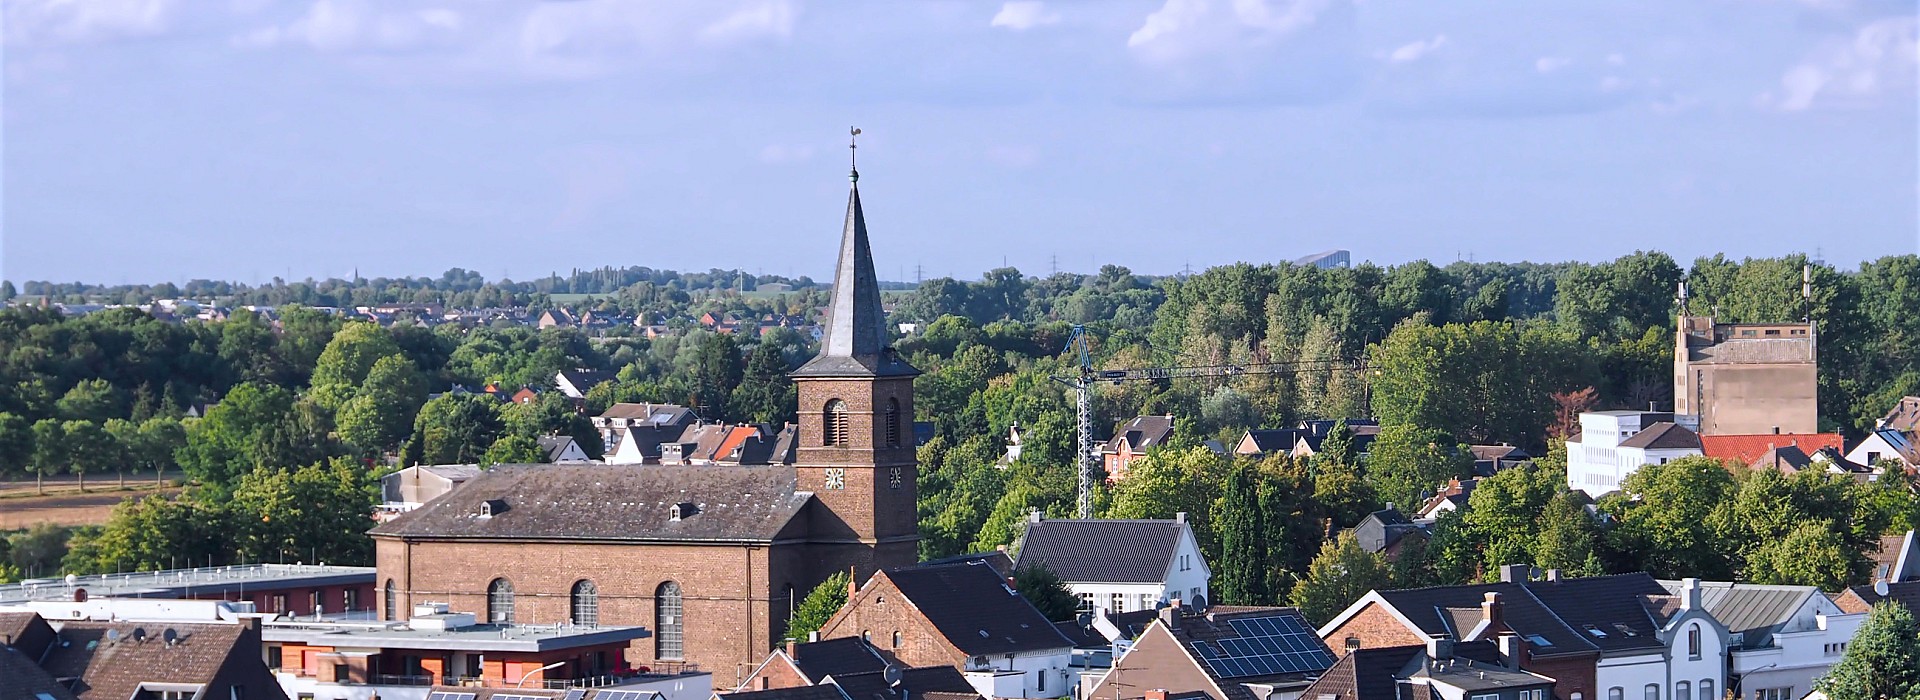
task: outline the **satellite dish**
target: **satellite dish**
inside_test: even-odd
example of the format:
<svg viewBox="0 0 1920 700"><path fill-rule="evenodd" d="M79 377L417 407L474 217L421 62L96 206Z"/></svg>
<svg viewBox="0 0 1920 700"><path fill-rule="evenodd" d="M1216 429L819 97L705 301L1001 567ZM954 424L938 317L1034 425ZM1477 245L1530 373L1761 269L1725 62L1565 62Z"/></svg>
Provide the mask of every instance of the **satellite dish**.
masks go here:
<svg viewBox="0 0 1920 700"><path fill-rule="evenodd" d="M178 639L178 634L173 628L168 628L163 631L162 637L164 642L167 646L172 646Z"/></svg>
<svg viewBox="0 0 1920 700"><path fill-rule="evenodd" d="M64 579L66 584L70 586L75 584L77 581L77 576L73 574L67 574Z"/></svg>
<svg viewBox="0 0 1920 700"><path fill-rule="evenodd" d="M144 642L147 634L143 627L135 627L132 632L132 636L135 642Z"/></svg>
<svg viewBox="0 0 1920 700"><path fill-rule="evenodd" d="M902 678L902 669L896 664L888 663L883 670L883 678L890 687L896 687L900 682Z"/></svg>
<svg viewBox="0 0 1920 700"><path fill-rule="evenodd" d="M118 629L108 629L106 633L106 637L109 643L115 643L120 640L121 635Z"/></svg>

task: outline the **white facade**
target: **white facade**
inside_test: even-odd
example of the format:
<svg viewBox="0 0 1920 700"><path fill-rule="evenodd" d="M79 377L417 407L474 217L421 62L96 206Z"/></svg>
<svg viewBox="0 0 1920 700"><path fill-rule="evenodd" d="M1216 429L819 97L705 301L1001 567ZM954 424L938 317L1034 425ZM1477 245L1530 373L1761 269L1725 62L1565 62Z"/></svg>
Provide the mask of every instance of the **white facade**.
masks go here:
<svg viewBox="0 0 1920 700"><path fill-rule="evenodd" d="M1734 650L1731 655L1731 674L1739 679L1739 689L1744 697L1753 697L1756 691L1776 690L1781 698L1796 698L1812 690L1814 680L1825 674L1832 665L1840 660L1847 645L1864 620L1865 614L1844 614L1825 595L1812 595L1781 631L1774 634L1772 645L1764 648Z"/></svg>
<svg viewBox="0 0 1920 700"><path fill-rule="evenodd" d="M1067 587L1082 600L1082 606L1088 609L1102 609L1110 614L1155 609L1168 605L1177 598L1186 606L1192 607L1211 600L1210 585L1211 572L1199 550L1190 526L1182 529L1179 541L1162 579L1157 582L1130 583L1067 581Z"/></svg>
<svg viewBox="0 0 1920 700"><path fill-rule="evenodd" d="M1620 482L1643 465L1664 463L1675 459L1703 454L1698 448L1662 449L1639 449L1620 445L1658 422L1678 420L1684 428L1689 416L1633 411L1604 411L1580 414L1581 434L1578 442L1567 442L1568 485L1570 489L1582 491L1595 498L1617 490Z"/></svg>
<svg viewBox="0 0 1920 700"><path fill-rule="evenodd" d="M1906 454L1912 449L1906 437L1898 431L1887 429L1879 429L1870 434L1845 455L1847 460L1870 467L1875 467L1878 460L1893 460L1908 468L1920 466L1906 460Z"/></svg>
<svg viewBox="0 0 1920 700"><path fill-rule="evenodd" d="M1059 698L1071 695L1077 671L1071 665L1073 648L1069 647L1011 654L995 657L974 656L968 659L963 670L963 675L976 691L989 700L1001 698Z"/></svg>

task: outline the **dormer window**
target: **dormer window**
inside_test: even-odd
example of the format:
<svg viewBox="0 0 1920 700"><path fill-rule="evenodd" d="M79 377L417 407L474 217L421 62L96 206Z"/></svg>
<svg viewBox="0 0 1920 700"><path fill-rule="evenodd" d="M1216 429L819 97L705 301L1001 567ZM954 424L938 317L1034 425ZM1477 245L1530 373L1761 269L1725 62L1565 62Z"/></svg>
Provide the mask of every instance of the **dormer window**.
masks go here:
<svg viewBox="0 0 1920 700"><path fill-rule="evenodd" d="M503 513L509 508L503 499L489 499L484 501L479 506L477 515L481 518L489 518Z"/></svg>
<svg viewBox="0 0 1920 700"><path fill-rule="evenodd" d="M670 520L676 522L680 521L697 513L698 509L696 504L689 502L675 503L670 509Z"/></svg>

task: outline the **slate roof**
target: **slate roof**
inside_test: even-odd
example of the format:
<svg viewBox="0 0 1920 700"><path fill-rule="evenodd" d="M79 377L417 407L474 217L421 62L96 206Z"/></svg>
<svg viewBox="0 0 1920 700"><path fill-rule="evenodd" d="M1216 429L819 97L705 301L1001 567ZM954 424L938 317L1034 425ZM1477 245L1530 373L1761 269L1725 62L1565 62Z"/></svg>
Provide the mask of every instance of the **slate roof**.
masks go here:
<svg viewBox="0 0 1920 700"><path fill-rule="evenodd" d="M989 552L964 554L919 562L922 566L978 561L985 562L1003 576L1011 576L1015 567L1007 552L1002 549Z"/></svg>
<svg viewBox="0 0 1920 700"><path fill-rule="evenodd" d="M840 687L851 700L905 700L924 697L926 693L942 693L978 697L978 693L954 666L930 666L902 669L899 688L890 687L882 671L832 676L831 681Z"/></svg>
<svg viewBox="0 0 1920 700"><path fill-rule="evenodd" d="M1727 627L1730 632L1742 635L1742 645L1749 649L1770 646L1772 635L1812 596L1820 595L1819 588L1811 586L1767 585L1721 582L1701 582L1701 603L1708 613ZM1659 583L1676 597L1680 594L1683 582L1664 580Z"/></svg>
<svg viewBox="0 0 1920 700"><path fill-rule="evenodd" d="M1073 643L1065 637L1028 601L1012 589L992 567L979 561L958 564L907 567L883 572L887 578L949 643L969 656L990 655L1072 647Z"/></svg>
<svg viewBox="0 0 1920 700"><path fill-rule="evenodd" d="M792 373L793 377L882 377L919 375L918 371L888 347L884 313L855 173L849 197L834 281L824 323L819 354Z"/></svg>
<svg viewBox="0 0 1920 700"><path fill-rule="evenodd" d="M1876 586L1854 586L1849 588L1836 603L1849 612L1865 612L1867 608L1883 600L1888 600L1904 605L1916 614L1920 616L1920 580L1885 584L1889 593L1883 596L1875 591ZM1848 605L1844 598L1853 597L1862 605Z"/></svg>
<svg viewBox="0 0 1920 700"><path fill-rule="evenodd" d="M1529 581L1524 588L1555 613L1567 626L1583 632L1591 643L1606 652L1662 647L1653 621L1636 597L1642 595L1663 595L1668 592L1650 574L1632 573L1619 575L1562 579L1558 581ZM1588 627L1605 632L1604 638L1593 634Z"/></svg>
<svg viewBox="0 0 1920 700"><path fill-rule="evenodd" d="M204 684L212 681L231 656L237 653L258 658L258 650L235 650L245 637L245 627L235 624L171 624L116 622L68 621L61 627L60 636L65 645L54 647L40 665L54 677L80 677L84 688L78 695L83 700L132 698L142 683L177 683ZM181 637L169 646L162 639L164 629L173 629ZM146 641L134 642L133 629L145 627ZM276 688L259 690L267 697L283 697ZM107 633L109 629L118 631L119 641L109 641Z"/></svg>
<svg viewBox="0 0 1920 700"><path fill-rule="evenodd" d="M1620 447L1647 449L1701 449L1701 437L1690 429L1667 422L1661 422L1645 429L1620 443Z"/></svg>
<svg viewBox="0 0 1920 700"><path fill-rule="evenodd" d="M857 636L796 644L792 658L804 677L811 682L817 683L830 676L875 672L883 670L888 662L869 643Z"/></svg>
<svg viewBox="0 0 1920 700"><path fill-rule="evenodd" d="M34 698L43 693L57 700L75 700L75 695L38 665L35 659L10 646L0 645L0 698L25 700Z"/></svg>
<svg viewBox="0 0 1920 700"><path fill-rule="evenodd" d="M1772 469L1790 474L1809 468L1813 463L1807 453L1796 446L1788 445L1771 448L1764 452L1748 465L1756 469Z"/></svg>
<svg viewBox="0 0 1920 700"><path fill-rule="evenodd" d="M1706 456L1722 460L1730 460L1745 465L1753 464L1767 451L1777 446L1795 445L1808 455L1827 447L1842 450L1843 437L1836 433L1816 434L1759 434L1737 435L1711 435L1699 437L1700 447Z"/></svg>
<svg viewBox="0 0 1920 700"><path fill-rule="evenodd" d="M1270 429L1268 430L1248 430L1241 443L1253 442L1253 447L1263 454L1275 452L1285 452L1292 449L1302 431L1301 429Z"/></svg>
<svg viewBox="0 0 1920 700"><path fill-rule="evenodd" d="M615 403L600 414L599 418L618 419L651 420L658 423L670 423L692 417L691 410L681 406L670 404L642 403Z"/></svg>
<svg viewBox="0 0 1920 700"><path fill-rule="evenodd" d="M1316 699L1330 694L1337 700L1400 700L1399 687L1396 675L1412 661L1425 658L1425 646L1409 646L1364 648L1349 652L1317 680L1301 692L1300 698Z"/></svg>
<svg viewBox="0 0 1920 700"><path fill-rule="evenodd" d="M731 700L851 700L838 686L831 684L816 685L764 690L729 693L723 693L719 696Z"/></svg>
<svg viewBox="0 0 1920 700"><path fill-rule="evenodd" d="M1145 415L1136 417L1116 430L1114 437L1107 442L1106 452L1119 452L1123 443L1133 452L1140 452L1163 443L1171 436L1174 426L1173 417L1165 415Z"/></svg>
<svg viewBox="0 0 1920 700"><path fill-rule="evenodd" d="M1533 652L1540 656L1592 652L1599 649L1558 618L1543 604L1532 596L1520 584L1502 582L1486 584L1405 589L1393 591L1376 591L1380 597L1429 636L1447 636L1457 638L1471 629L1457 629L1455 619L1446 609L1478 608L1489 591L1501 593L1503 617L1508 627L1523 635L1536 635L1548 641L1547 645L1534 645Z"/></svg>
<svg viewBox="0 0 1920 700"><path fill-rule="evenodd" d="M1072 583L1158 583L1164 581L1187 524L1176 520L1091 520L1062 519L1028 522L1015 561L1016 568L1042 563L1065 581Z"/></svg>
<svg viewBox="0 0 1920 700"><path fill-rule="evenodd" d="M547 462L556 462L565 453L568 447L575 444L575 439L569 436L540 436L536 439L539 447L544 453Z"/></svg>
<svg viewBox="0 0 1920 700"><path fill-rule="evenodd" d="M1533 646L1534 653L1543 656L1600 651L1626 651L1661 647L1653 619L1644 606L1641 595L1667 595L1666 589L1646 573L1563 579L1556 581L1503 582L1462 586L1448 586L1375 592L1428 635L1459 636L1471 630L1459 628L1469 622L1450 612L1479 607L1488 592L1501 593L1503 619L1509 628L1521 635L1538 635L1550 644Z"/></svg>
<svg viewBox="0 0 1920 700"><path fill-rule="evenodd" d="M481 539L539 539L657 541L771 541L812 499L811 493L796 490L796 474L790 466L560 465L499 465L468 481L466 485L371 530L373 536ZM693 503L697 512L676 521L671 516L674 504ZM490 517L482 514L482 505L490 503L506 507Z"/></svg>

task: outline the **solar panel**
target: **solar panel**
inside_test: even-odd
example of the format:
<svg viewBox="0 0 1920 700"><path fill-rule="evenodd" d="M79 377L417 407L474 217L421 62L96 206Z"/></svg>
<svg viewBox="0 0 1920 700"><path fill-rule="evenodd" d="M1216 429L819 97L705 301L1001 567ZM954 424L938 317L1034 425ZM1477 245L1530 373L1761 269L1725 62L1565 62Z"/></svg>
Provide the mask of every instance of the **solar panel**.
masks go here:
<svg viewBox="0 0 1920 700"><path fill-rule="evenodd" d="M550 698L539 696L515 694L505 694L497 693L491 696L493 700L550 700Z"/></svg>
<svg viewBox="0 0 1920 700"><path fill-rule="evenodd" d="M431 693L426 700L475 700L477 693L440 691Z"/></svg>
<svg viewBox="0 0 1920 700"><path fill-rule="evenodd" d="M562 700L583 700L588 690L581 688L575 688L568 691L565 695Z"/></svg>
<svg viewBox="0 0 1920 700"><path fill-rule="evenodd" d="M1323 671L1332 666L1336 660L1321 643L1315 631L1308 628L1297 616L1280 615L1264 617L1232 619L1227 622L1239 637L1219 639L1209 643L1200 640L1190 644L1198 657L1216 677L1229 678L1287 673L1309 673Z"/></svg>

